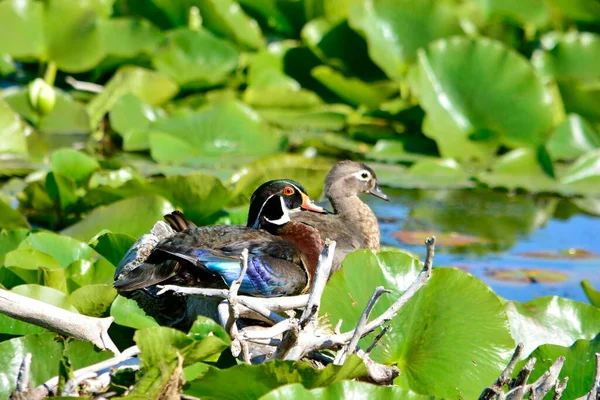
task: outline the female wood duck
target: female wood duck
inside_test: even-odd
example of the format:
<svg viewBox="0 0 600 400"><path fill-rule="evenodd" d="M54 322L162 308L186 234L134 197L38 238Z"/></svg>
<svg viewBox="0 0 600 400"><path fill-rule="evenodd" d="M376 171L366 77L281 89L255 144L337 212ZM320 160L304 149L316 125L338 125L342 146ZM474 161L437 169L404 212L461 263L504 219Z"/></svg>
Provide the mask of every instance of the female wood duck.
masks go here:
<svg viewBox="0 0 600 400"><path fill-rule="evenodd" d="M332 269L332 274L340 269L343 258L349 253L360 248L364 248L379 252L380 246L380 232L377 219L370 207L360 200L357 194L368 193L388 201L389 197L382 191L378 184L375 172L369 167L363 163L347 160L336 163L327 174L324 185L323 196L329 199L335 212L334 214L326 214L304 213L291 216L293 221L301 222L317 229L323 239L328 238L337 242Z"/></svg>
<svg viewBox="0 0 600 400"><path fill-rule="evenodd" d="M289 217L306 210L324 214L324 209L315 205L299 183L289 180L278 180L264 183L252 195L247 226L227 226L191 227L190 222L180 214L172 214L165 217L175 230L186 229L158 242L144 263L119 275L113 285L121 292L132 291L161 283L210 288L228 288L241 272L240 256L243 249L248 248L248 269L240 288L240 293L256 296L269 297L300 294L309 288L323 245L320 234L310 226L293 220Z"/></svg>

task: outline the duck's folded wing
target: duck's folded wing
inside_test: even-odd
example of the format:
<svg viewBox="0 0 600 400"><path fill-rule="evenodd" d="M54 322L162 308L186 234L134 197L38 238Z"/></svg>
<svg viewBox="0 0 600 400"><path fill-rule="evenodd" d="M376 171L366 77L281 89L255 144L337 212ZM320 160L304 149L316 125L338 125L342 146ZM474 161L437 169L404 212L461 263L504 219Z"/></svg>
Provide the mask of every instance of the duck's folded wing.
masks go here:
<svg viewBox="0 0 600 400"><path fill-rule="evenodd" d="M196 248L169 246L162 245L156 248L146 262L128 273L123 275L114 284L117 289L126 291L138 289L163 282L175 276L183 266L187 272L198 276L197 281L202 281L202 276L219 276L228 287L238 278L242 268L240 262L239 253L233 254L221 251ZM248 269L242 281L240 292L245 294L257 296L275 296L299 293L306 284L306 277L300 267L286 260L278 259L259 251L249 253L248 262Z"/></svg>

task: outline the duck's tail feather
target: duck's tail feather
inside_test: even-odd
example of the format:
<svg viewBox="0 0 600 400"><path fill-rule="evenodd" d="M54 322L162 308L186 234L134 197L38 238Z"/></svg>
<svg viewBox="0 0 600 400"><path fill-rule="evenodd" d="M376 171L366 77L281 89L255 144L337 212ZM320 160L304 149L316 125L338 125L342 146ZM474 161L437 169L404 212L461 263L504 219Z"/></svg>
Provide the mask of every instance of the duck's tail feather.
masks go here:
<svg viewBox="0 0 600 400"><path fill-rule="evenodd" d="M167 261L159 264L143 263L131 270L121 275L112 285L119 291L131 291L151 286L163 282L177 274L177 261Z"/></svg>
<svg viewBox="0 0 600 400"><path fill-rule="evenodd" d="M181 232L187 229L196 228L197 226L196 224L187 218L179 211L173 211L172 213L168 214L163 217L176 232Z"/></svg>

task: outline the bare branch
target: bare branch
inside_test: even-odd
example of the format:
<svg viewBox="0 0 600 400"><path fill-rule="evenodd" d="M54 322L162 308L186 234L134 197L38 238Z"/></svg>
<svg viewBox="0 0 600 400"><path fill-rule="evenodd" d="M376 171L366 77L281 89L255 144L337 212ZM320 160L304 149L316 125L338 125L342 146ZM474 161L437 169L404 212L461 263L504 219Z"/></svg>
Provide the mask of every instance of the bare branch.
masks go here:
<svg viewBox="0 0 600 400"><path fill-rule="evenodd" d="M104 86L93 83L82 81L77 80L71 76L67 76L65 79L65 82L74 88L74 89L94 93L100 93L104 90Z"/></svg>
<svg viewBox="0 0 600 400"><path fill-rule="evenodd" d="M524 347L523 343L519 343L516 348L507 366L499 377L494 384L484 390L480 396L478 400L490 400L497 397L503 391L503 387L510 382L514 368L516 364L520 358Z"/></svg>
<svg viewBox="0 0 600 400"><path fill-rule="evenodd" d="M521 400L525 394L527 394L529 390L529 386L526 385L532 371L536 362L536 358L535 357L528 360L524 367L519 372L516 378L511 382L509 386L509 390L505 396L506 400Z"/></svg>
<svg viewBox="0 0 600 400"><path fill-rule="evenodd" d="M530 400L542 400L550 390L554 387L565 361L565 357L560 355L552 365L547 372L546 372L539 378L535 382L531 384L531 393Z"/></svg>
<svg viewBox="0 0 600 400"><path fill-rule="evenodd" d="M20 366L17 378L16 389L17 392L24 392L30 389L30 377L31 367L32 353L27 353L24 357Z"/></svg>
<svg viewBox="0 0 600 400"><path fill-rule="evenodd" d="M568 383L569 377L565 377L561 383L560 380L557 380L555 386L555 392L553 398L553 400L559 400L562 396L563 393L566 388Z"/></svg>
<svg viewBox="0 0 600 400"><path fill-rule="evenodd" d="M368 356L369 355L379 342L381 339L391 328L389 325L383 327L381 331L374 339L372 343L367 349L365 352Z"/></svg>
<svg viewBox="0 0 600 400"><path fill-rule="evenodd" d="M96 318L74 313L46 303L2 289L0 292L0 312L18 320L34 324L45 328L63 335L90 342L100 349L105 350L109 350L118 355L119 351L108 334L108 330L114 319L113 317L101 318Z"/></svg>
<svg viewBox="0 0 600 400"><path fill-rule="evenodd" d="M301 317L301 321L305 321L312 318L314 320L315 316L318 316L321 299L323 293L327 282L329 278L336 246L336 241L326 240L325 246L319 257L319 259L313 280L306 307Z"/></svg>
<svg viewBox="0 0 600 400"><path fill-rule="evenodd" d="M226 329L232 335L231 328L232 330L232 326L236 324L239 317L239 311L237 305L237 297L239 289L246 274L248 267L248 249L244 249L240 258L240 263L242 268L238 277L235 281L233 281L229 289L228 297L227 298L229 306L229 318L227 322Z"/></svg>
<svg viewBox="0 0 600 400"><path fill-rule="evenodd" d="M350 341L347 346L340 350L336 356L334 363L337 365L341 365L345 362L347 355L352 354L357 350L357 346L360 339L363 335L363 332L369 316L378 300L384 293L388 293L391 291L384 289L381 285L375 289L375 290L368 302L357 324Z"/></svg>
<svg viewBox="0 0 600 400"><path fill-rule="evenodd" d="M263 339L271 339L276 337L290 330L299 328L299 321L294 318L284 320L271 327L259 330L253 329L241 329L239 333L241 338L248 340Z"/></svg>

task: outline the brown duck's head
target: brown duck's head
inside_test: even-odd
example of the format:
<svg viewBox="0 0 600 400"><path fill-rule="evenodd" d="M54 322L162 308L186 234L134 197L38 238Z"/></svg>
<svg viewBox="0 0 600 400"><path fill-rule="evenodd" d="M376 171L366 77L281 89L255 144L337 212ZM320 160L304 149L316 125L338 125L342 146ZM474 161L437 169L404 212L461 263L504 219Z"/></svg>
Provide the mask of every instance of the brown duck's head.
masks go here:
<svg viewBox="0 0 600 400"><path fill-rule="evenodd" d="M281 226L290 221L290 212L294 212L302 210L307 210L320 213L327 213L324 209L316 205L312 199L306 194L306 190L296 181L285 179L268 181L257 188L251 197L248 217L247 226L256 229L261 227L266 224Z"/></svg>
<svg viewBox="0 0 600 400"><path fill-rule="evenodd" d="M389 202L389 197L383 192L379 186L375 172L370 167L363 163L347 160L339 162L333 166L326 176L324 187L324 195L330 199L332 199L355 196L362 193L368 193L385 200Z"/></svg>

